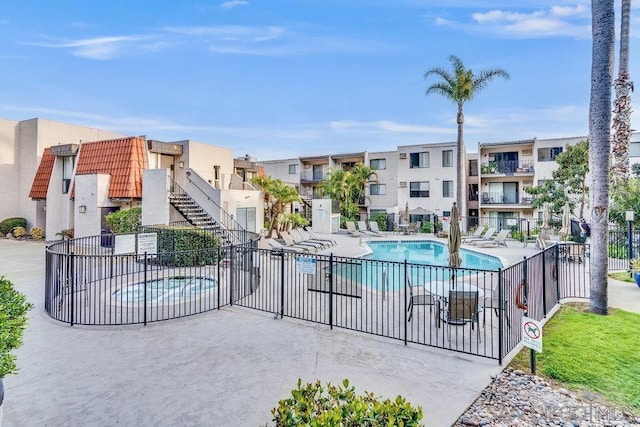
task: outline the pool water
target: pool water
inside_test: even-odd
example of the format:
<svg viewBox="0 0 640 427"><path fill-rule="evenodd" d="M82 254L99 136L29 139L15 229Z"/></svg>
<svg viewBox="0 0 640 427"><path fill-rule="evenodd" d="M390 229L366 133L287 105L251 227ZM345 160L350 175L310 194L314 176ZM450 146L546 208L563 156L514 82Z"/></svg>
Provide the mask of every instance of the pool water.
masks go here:
<svg viewBox="0 0 640 427"><path fill-rule="evenodd" d="M453 271L448 266L448 259L449 255L447 246L439 242L433 241L394 241L392 242L368 242L373 253L364 257L360 262L351 262L347 264L337 263L334 267L337 283L354 283L376 290L386 289L391 291L402 289L405 284L405 276L408 276L409 282L413 285L447 280L451 278ZM476 270L485 270L496 271L504 266L498 257L461 249L462 266L454 272L459 277L471 277L483 273ZM404 261L407 260L407 271L405 275Z"/></svg>
<svg viewBox="0 0 640 427"><path fill-rule="evenodd" d="M191 277L179 276L146 281L146 293L147 303L154 303L188 299L198 296L206 291L211 290L217 287L217 280L199 277ZM119 301L133 303L144 303L145 299L145 283L137 283L117 290L113 293L113 297Z"/></svg>
<svg viewBox="0 0 640 427"><path fill-rule="evenodd" d="M396 241L392 242L368 242L373 253L364 257L366 259L402 262L405 260L409 263L413 263L448 267L448 262L449 254L447 246L437 241ZM462 262L461 268L470 269L497 270L504 267L499 258L464 249L460 249L460 255Z"/></svg>

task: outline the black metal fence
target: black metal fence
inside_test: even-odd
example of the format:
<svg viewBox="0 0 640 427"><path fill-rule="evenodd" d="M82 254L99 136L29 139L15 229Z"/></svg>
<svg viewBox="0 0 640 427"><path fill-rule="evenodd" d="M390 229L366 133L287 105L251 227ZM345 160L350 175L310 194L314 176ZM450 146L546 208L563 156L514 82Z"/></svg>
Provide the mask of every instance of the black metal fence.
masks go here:
<svg viewBox="0 0 640 427"><path fill-rule="evenodd" d="M501 270L452 269L438 266L257 249L254 243L177 252L139 253L139 248L129 246L130 253L117 253L118 245L104 247L104 235L50 244L46 251L45 309L51 317L69 324L96 325L142 324L192 315L233 304L274 314L385 337L494 359L501 361L521 340L520 324L523 313L538 320L542 320L560 300L571 297L588 298L588 247L580 244L559 244Z"/></svg>

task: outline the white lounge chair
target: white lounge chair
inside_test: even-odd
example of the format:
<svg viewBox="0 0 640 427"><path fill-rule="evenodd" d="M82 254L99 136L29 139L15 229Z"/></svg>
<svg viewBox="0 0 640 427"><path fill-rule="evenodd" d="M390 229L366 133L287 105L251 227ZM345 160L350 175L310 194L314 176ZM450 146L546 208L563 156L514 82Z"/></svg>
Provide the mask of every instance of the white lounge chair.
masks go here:
<svg viewBox="0 0 640 427"><path fill-rule="evenodd" d="M499 231L497 235L486 240L478 240L471 242L472 245L484 247L489 245L496 246L503 246L507 248L506 239L511 230L508 229L504 229Z"/></svg>
<svg viewBox="0 0 640 427"><path fill-rule="evenodd" d="M286 231L281 231L280 234L281 238L284 240L286 247L297 247L302 249L308 252L317 252L317 247L309 244L296 243L291 235Z"/></svg>
<svg viewBox="0 0 640 427"><path fill-rule="evenodd" d="M374 233L373 232L368 230L367 225L365 221L360 220L360 221L357 222L358 226L358 230L363 234L368 235L374 235Z"/></svg>
<svg viewBox="0 0 640 427"><path fill-rule="evenodd" d="M468 236L463 236L462 238L462 242L469 241L467 240L477 239L481 237L484 230L484 227L477 227L474 233Z"/></svg>
<svg viewBox="0 0 640 427"><path fill-rule="evenodd" d="M298 247L285 246L276 240L272 238L267 238L266 241L272 248L289 252L297 252L299 253L308 252L303 249Z"/></svg>
<svg viewBox="0 0 640 427"><path fill-rule="evenodd" d="M360 237L363 233L357 230L357 229L354 222L352 221L346 221L346 225L347 231L351 236L356 237Z"/></svg>
<svg viewBox="0 0 640 427"><path fill-rule="evenodd" d="M303 234L300 234L299 230L294 228L289 231L289 233L295 243L299 245L308 245L312 246L316 248L316 250L320 250L325 249L325 243L317 242L312 241L304 238Z"/></svg>
<svg viewBox="0 0 640 427"><path fill-rule="evenodd" d="M369 223L369 227L371 231L377 235L381 236L383 233L379 228L378 223L374 221L370 221Z"/></svg>
<svg viewBox="0 0 640 427"><path fill-rule="evenodd" d="M482 241L487 241L494 235L496 231L496 227L491 227L486 230L486 231L481 237L473 239L468 239L465 241L462 242L472 244L475 242Z"/></svg>
<svg viewBox="0 0 640 427"><path fill-rule="evenodd" d="M317 236L311 231L306 228L302 228L298 230L304 235L302 236L307 236L311 239L317 241L325 241L331 243L332 246L334 246L338 243L335 240L327 238L321 238Z"/></svg>

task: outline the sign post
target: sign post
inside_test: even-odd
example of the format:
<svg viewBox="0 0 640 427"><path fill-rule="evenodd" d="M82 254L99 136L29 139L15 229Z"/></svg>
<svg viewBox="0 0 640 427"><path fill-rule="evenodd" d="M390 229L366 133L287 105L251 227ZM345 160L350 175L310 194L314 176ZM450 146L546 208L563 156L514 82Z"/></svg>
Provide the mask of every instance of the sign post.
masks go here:
<svg viewBox="0 0 640 427"><path fill-rule="evenodd" d="M523 345L531 349L531 371L534 375L536 368L535 363L535 352L542 352L542 325L537 321L524 315L522 318L522 325L521 329L522 335L522 341Z"/></svg>

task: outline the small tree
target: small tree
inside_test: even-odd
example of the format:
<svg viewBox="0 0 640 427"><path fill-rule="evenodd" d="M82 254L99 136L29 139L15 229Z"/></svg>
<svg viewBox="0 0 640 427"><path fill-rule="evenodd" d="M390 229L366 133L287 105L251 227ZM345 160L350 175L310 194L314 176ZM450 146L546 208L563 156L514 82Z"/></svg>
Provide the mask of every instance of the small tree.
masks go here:
<svg viewBox="0 0 640 427"><path fill-rule="evenodd" d="M323 197L327 197L337 201L340 212L344 220L359 220L360 206L364 205L366 201L366 194L365 190L368 183L375 182L376 173L374 169L361 163L357 163L350 170L330 168L328 172L328 178L320 182L317 188L318 193Z"/></svg>
<svg viewBox="0 0 640 427"><path fill-rule="evenodd" d="M9 374L17 372L16 357L12 352L23 344L23 334L27 324L27 312L32 308L31 304L27 302L25 295L15 290L13 284L0 275L0 379Z"/></svg>
<svg viewBox="0 0 640 427"><path fill-rule="evenodd" d="M282 180L273 178L269 176L258 176L253 178L252 182L256 185L261 188L264 194L265 210L265 226L267 229L267 236L270 236L273 230L277 228L278 224L278 218L284 213L287 206L294 202L301 200L296 188L290 185L285 184Z"/></svg>

